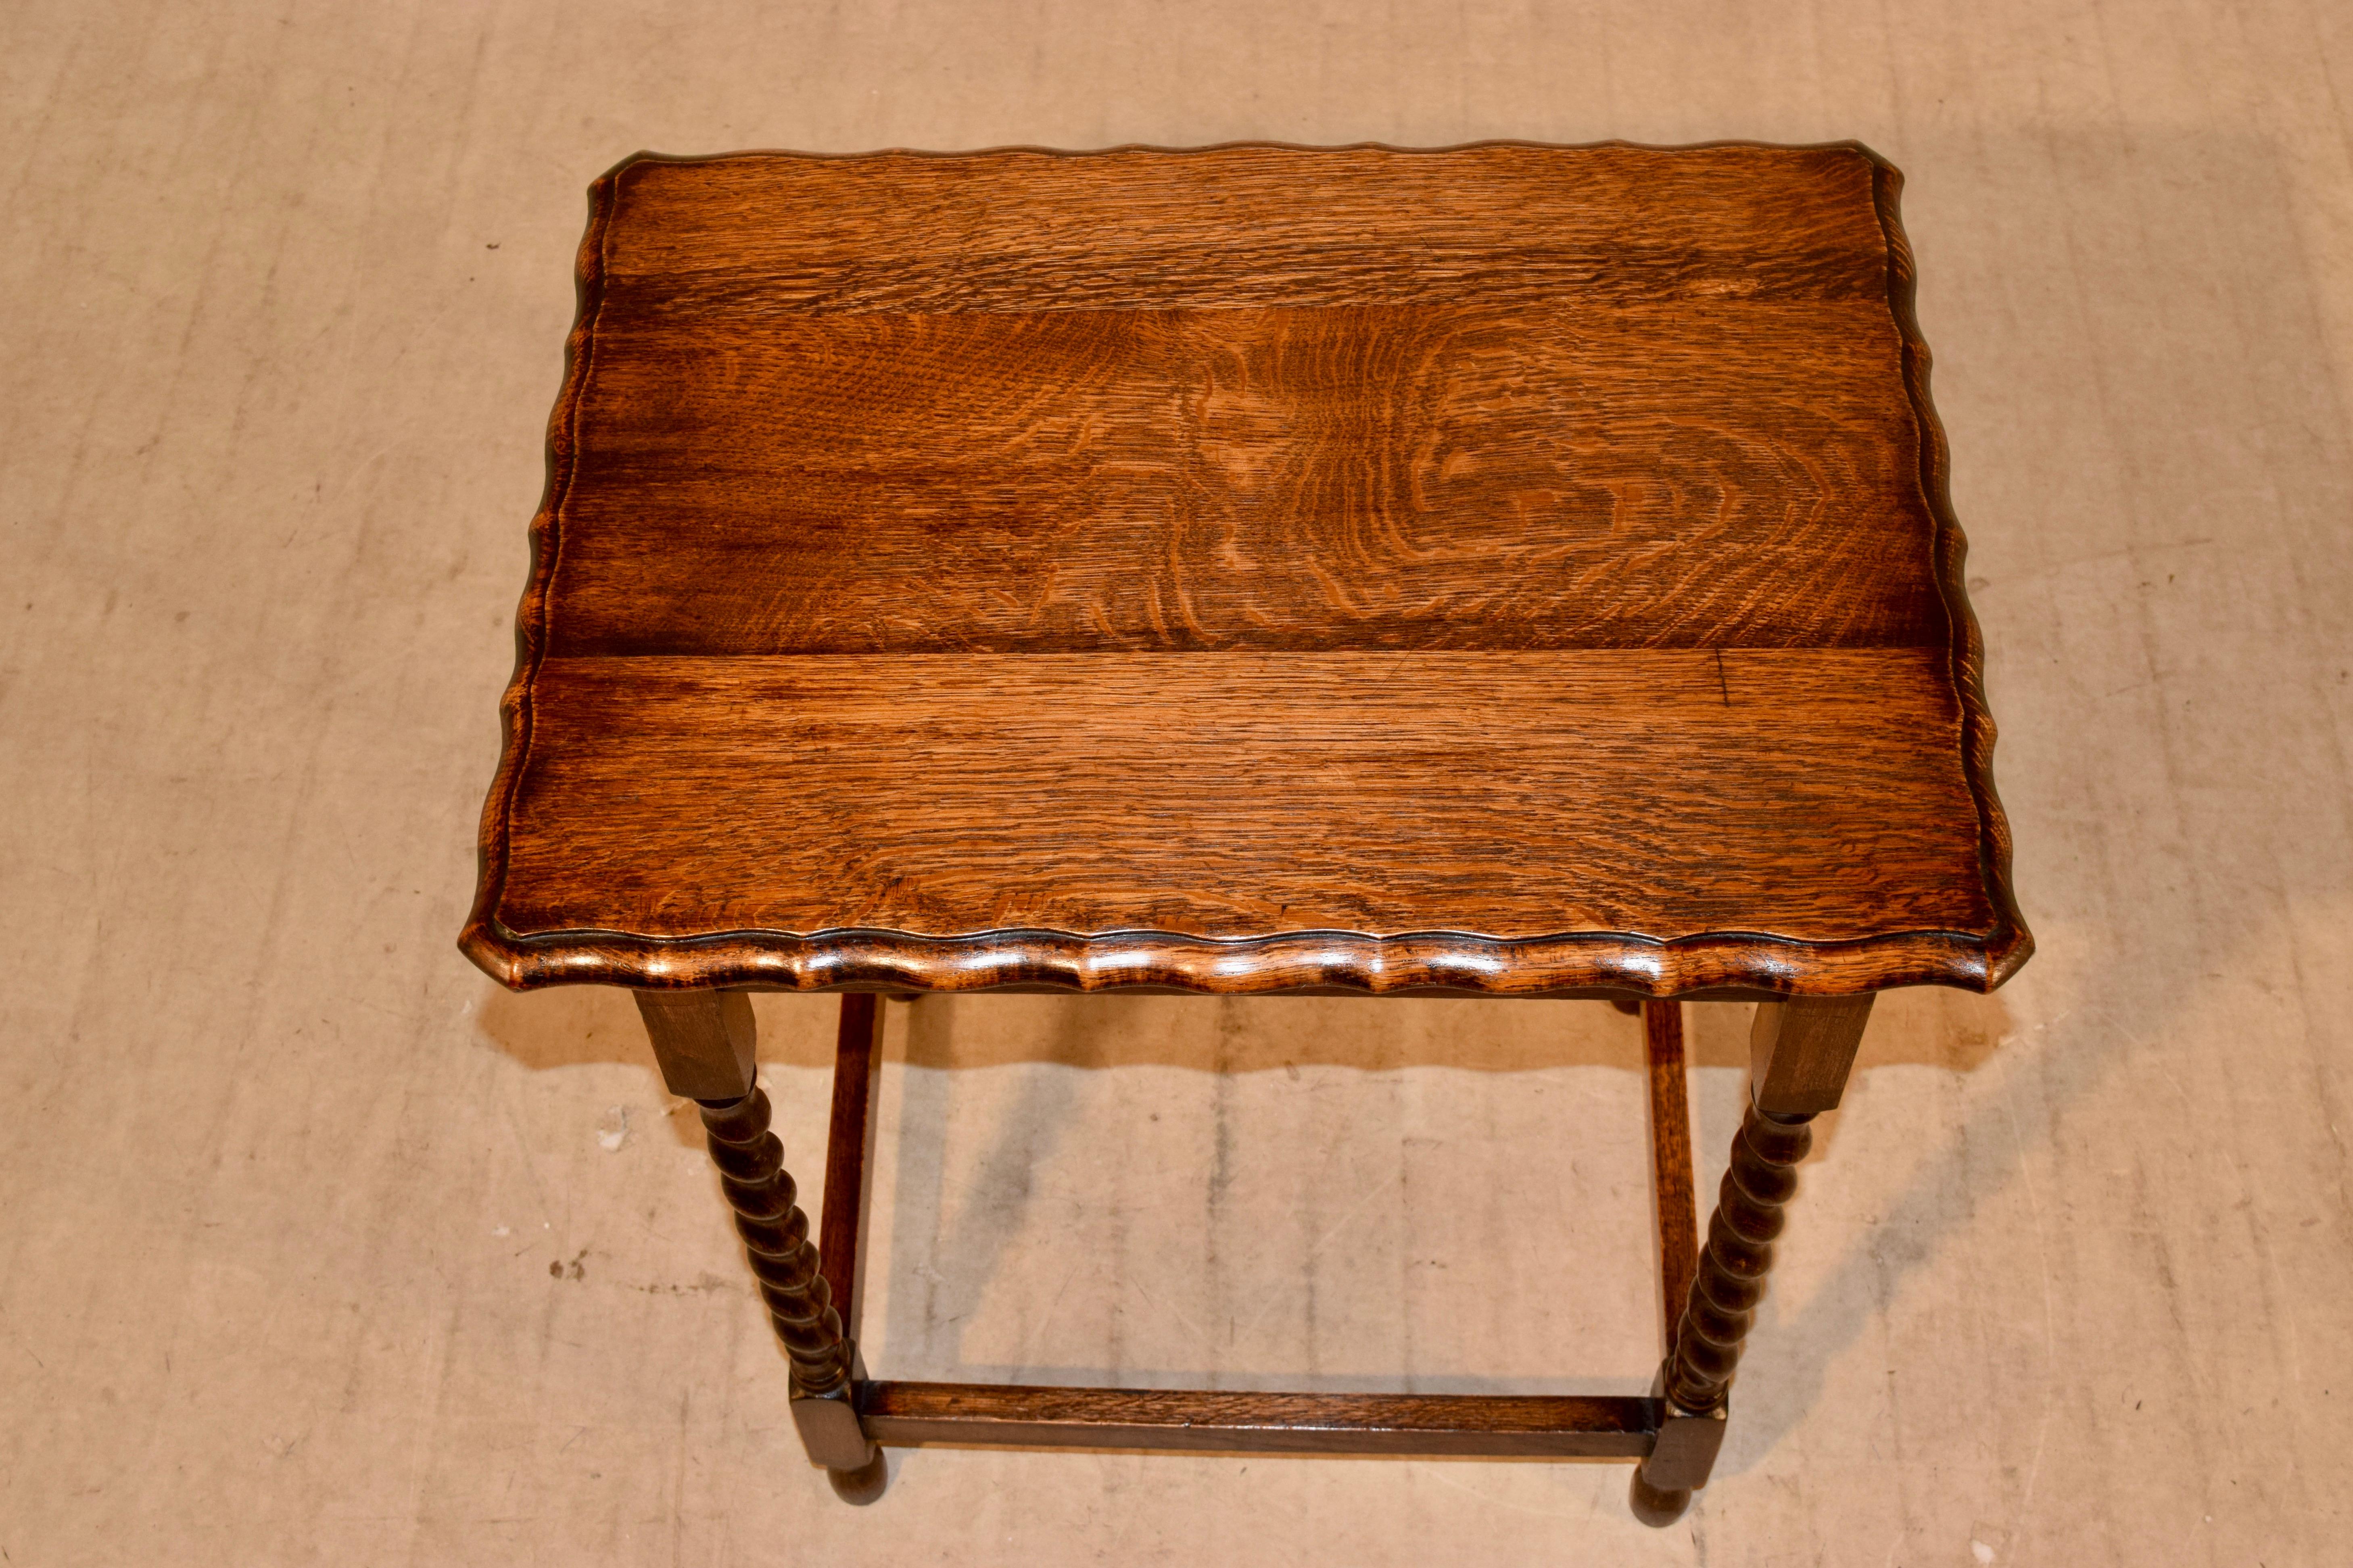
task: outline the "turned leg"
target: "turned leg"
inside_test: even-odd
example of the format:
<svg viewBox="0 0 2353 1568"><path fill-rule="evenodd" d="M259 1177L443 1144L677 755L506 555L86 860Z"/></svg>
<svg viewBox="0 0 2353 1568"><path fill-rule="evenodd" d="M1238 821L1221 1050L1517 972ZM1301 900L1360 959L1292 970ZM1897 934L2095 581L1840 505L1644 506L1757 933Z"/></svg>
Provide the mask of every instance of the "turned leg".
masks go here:
<svg viewBox="0 0 2353 1568"><path fill-rule="evenodd" d="M1810 1146L1812 1117L1837 1105L1868 1017L1872 997L1799 998L1761 1005L1752 1030L1750 1098L1660 1381L1668 1409L1653 1453L1638 1467L1633 1485L1633 1511L1647 1523L1664 1524L1680 1516L1695 1489L1705 1485L1722 1440L1730 1384L1769 1270L1799 1163Z"/></svg>
<svg viewBox="0 0 2353 1568"><path fill-rule="evenodd" d="M870 1500L881 1491L883 1458L861 1429L853 1402L853 1357L790 1175L784 1170L782 1144L769 1130L770 1106L755 1081L754 1022L748 999L742 992L639 992L636 994L668 1087L699 1103L709 1149L776 1336L790 1361L790 1408L811 1460L827 1468L838 1491L852 1500Z"/></svg>

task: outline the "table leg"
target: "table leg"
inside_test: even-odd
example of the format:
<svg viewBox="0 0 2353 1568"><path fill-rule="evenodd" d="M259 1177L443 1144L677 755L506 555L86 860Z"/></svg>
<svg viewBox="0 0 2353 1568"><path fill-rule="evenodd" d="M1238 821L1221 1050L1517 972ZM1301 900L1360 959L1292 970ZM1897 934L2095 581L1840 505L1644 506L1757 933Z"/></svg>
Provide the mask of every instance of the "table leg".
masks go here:
<svg viewBox="0 0 2353 1568"><path fill-rule="evenodd" d="M636 993L668 1087L698 1102L710 1152L777 1338L789 1357L791 1411L811 1460L828 1468L838 1492L853 1500L869 1500L881 1492L882 1456L863 1433L853 1402L851 1353L790 1174L784 1169L782 1144L769 1130L770 1102L756 1084L754 1023L748 999L740 992Z"/></svg>
<svg viewBox="0 0 2353 1568"><path fill-rule="evenodd" d="M1795 999L1761 1005L1752 1031L1750 1098L1661 1381L1668 1407L1653 1453L1638 1467L1633 1483L1632 1510L1646 1522L1662 1526L1682 1515L1693 1490L1706 1484L1723 1437L1729 1386L1767 1279L1796 1183L1795 1168L1810 1147L1812 1117L1837 1105L1868 1017L1872 997Z"/></svg>

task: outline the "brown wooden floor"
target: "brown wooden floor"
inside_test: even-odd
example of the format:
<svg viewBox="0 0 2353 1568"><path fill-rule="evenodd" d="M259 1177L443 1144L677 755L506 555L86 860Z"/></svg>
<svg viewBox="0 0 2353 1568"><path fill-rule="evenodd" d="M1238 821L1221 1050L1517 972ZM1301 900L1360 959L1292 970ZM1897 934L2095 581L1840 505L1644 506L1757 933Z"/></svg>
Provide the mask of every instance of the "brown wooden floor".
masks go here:
<svg viewBox="0 0 2353 1568"><path fill-rule="evenodd" d="M31 1563L1716 1563L2127 1564L2334 1561L2353 1477L2353 1225L2346 1203L2353 960L2353 689L2342 626L2353 596L2353 160L2341 111L2353 21L2327 4L1995 4L1948 16L1845 3L1775 15L1701 4L1271 8L1241 5L622 8L595 3L178 11L39 2L0 20L0 124L8 133L0 416L0 923L16 954L0 989L0 1552ZM504 995L455 953L511 639L587 180L632 149L1589 137L1862 139L1899 163L1979 617L2035 963L1994 998L1910 992L1882 1004L1845 1109L1823 1123L1714 1482L1683 1524L1655 1534L1626 1516L1622 1465L913 1450L875 1509L845 1509L799 1458L773 1352L686 1119L670 1114L626 998ZM1323 1389L1642 1393L1657 1358L1640 1025L1599 1004L965 998L893 1009L885 1043L865 1355L878 1377ZM777 996L759 1003L782 1134L815 1189L833 1005ZM1712 1187L1736 1110L1744 1009L1692 1010L1699 1180Z"/></svg>

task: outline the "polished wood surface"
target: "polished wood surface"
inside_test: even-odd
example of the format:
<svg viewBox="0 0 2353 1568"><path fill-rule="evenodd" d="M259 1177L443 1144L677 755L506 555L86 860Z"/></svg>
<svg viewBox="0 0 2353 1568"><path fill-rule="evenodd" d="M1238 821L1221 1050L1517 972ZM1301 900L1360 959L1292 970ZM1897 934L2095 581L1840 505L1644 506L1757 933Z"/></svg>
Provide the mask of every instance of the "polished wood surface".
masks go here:
<svg viewBox="0 0 2353 1568"><path fill-rule="evenodd" d="M586 905L608 926L668 939L719 931L861 928L951 933L998 927L1096 931L1140 925L1229 939L1288 929L1395 931L1456 925L1509 937L1585 928L1680 938L1736 928L1769 908L1781 935L1824 942L1867 941L1884 928L1966 931L1992 918L1981 886L1939 874L1974 857L1967 793L1958 776L1925 778L1914 763L1922 737L1958 733L1950 693L1926 650L1700 653L1613 650L1591 654L952 656L552 660L541 668L533 769L517 796L503 921L519 931L554 931ZM1707 856L1662 856L1656 816L1664 801Z"/></svg>
<svg viewBox="0 0 2353 1568"><path fill-rule="evenodd" d="M684 1098L710 1101L736 1100L752 1092L756 1072L756 1025L749 996L739 991L661 991L642 989L632 992L669 1093Z"/></svg>
<svg viewBox="0 0 2353 1568"><path fill-rule="evenodd" d="M1656 1387L1666 1400L1656 1443L1632 1479L1630 1501L1635 1517L1656 1527L1671 1523L1687 1509L1694 1489L1706 1486L1724 1439L1730 1385L1774 1259L1774 1246L1786 1222L1786 1208L1797 1187L1796 1167L1810 1149L1812 1117L1837 1106L1873 1005L1873 994L1838 997L1792 997L1762 1003L1753 1019L1748 1101L1695 1269L1686 1265L1680 1296L1670 1283L1669 1352ZM1657 1019L1674 1004L1646 1003L1652 1066L1654 1139L1661 1121L1659 1065L1664 1043ZM1664 1239L1669 1152L1663 1141L1655 1143ZM1683 1158L1688 1195L1688 1121L1684 1120ZM1691 1224L1686 1194L1683 1224Z"/></svg>
<svg viewBox="0 0 2353 1568"><path fill-rule="evenodd" d="M784 1167L781 1142L769 1129L771 1110L765 1093L755 1086L746 1097L700 1105L710 1155L722 1173L722 1184L775 1332L791 1360L791 1390L794 1397L824 1397L843 1389L851 1376L850 1354L828 1283L821 1271L818 1248L809 1242L807 1216L797 1205L797 1184Z"/></svg>
<svg viewBox="0 0 2353 1568"><path fill-rule="evenodd" d="M1735 1139L1731 1157L1665 1373L1665 1394L1676 1408L1694 1414L1710 1414L1722 1406L1775 1257L1773 1245L1786 1224L1786 1207L1797 1187L1796 1167L1811 1147L1810 1116L1773 1117L1750 1105Z"/></svg>
<svg viewBox="0 0 2353 1568"><path fill-rule="evenodd" d="M1671 1354L1696 1265L1699 1237L1682 1003L1654 1000L1643 1004L1654 1197L1663 1321L1663 1352Z"/></svg>
<svg viewBox="0 0 2353 1568"><path fill-rule="evenodd" d="M874 1138L877 1102L872 1086L882 1031L881 1001L872 994L849 994L841 998L829 1120L818 1247L821 1268L848 1338L855 1344L859 1331L859 1264L865 1223L867 1190L866 1173Z"/></svg>
<svg viewBox="0 0 2353 1568"><path fill-rule="evenodd" d="M1838 1108L1876 998L1866 993L1859 996L1779 999L1760 1004L1751 1020L1749 1087L1752 1103L1768 1114L1789 1116L1819 1114Z"/></svg>
<svg viewBox="0 0 2353 1568"><path fill-rule="evenodd" d="M551 470L467 952L508 984L1281 989L1840 993L1926 981L1990 988L2024 960L1968 610L1890 169L1861 148L1489 146L1435 153L1279 148L629 161L594 187L571 365L551 432Z"/></svg>
<svg viewBox="0 0 2353 1568"><path fill-rule="evenodd" d="M866 1433L878 1443L1103 1447L1255 1452L1352 1453L1442 1456L1638 1458L1651 1452L1662 1407L1656 1399L1608 1396L1348 1394L1046 1387L878 1381L860 1386L857 1404Z"/></svg>

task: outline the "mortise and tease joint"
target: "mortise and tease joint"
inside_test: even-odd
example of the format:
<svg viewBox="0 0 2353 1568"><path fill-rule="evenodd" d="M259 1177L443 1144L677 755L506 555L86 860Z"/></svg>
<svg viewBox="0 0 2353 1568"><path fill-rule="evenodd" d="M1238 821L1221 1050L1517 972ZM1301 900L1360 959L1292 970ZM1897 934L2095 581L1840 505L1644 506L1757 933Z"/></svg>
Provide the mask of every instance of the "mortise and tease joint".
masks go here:
<svg viewBox="0 0 2353 1568"><path fill-rule="evenodd" d="M1803 1118L1837 1109L1872 1008L1873 994L1845 997L1788 999L1759 1004L1751 1030L1750 1098L1757 1110L1772 1116Z"/></svg>
<svg viewBox="0 0 2353 1568"><path fill-rule="evenodd" d="M849 1374L848 1380L831 1394L817 1396L796 1392L789 1403L794 1423L811 1461L835 1471L858 1471L876 1457L877 1447L865 1432L857 1406L859 1389L869 1380L854 1342L844 1342Z"/></svg>
<svg viewBox="0 0 2353 1568"><path fill-rule="evenodd" d="M753 1091L756 1026L748 994L735 990L637 991L633 993L670 1093L704 1101L739 1099Z"/></svg>
<svg viewBox="0 0 2353 1568"><path fill-rule="evenodd" d="M1664 1405L1654 1447L1641 1465L1643 1479L1660 1491L1684 1491L1706 1485L1727 1427L1728 1406L1722 1405L1704 1414L1684 1411L1669 1401Z"/></svg>

